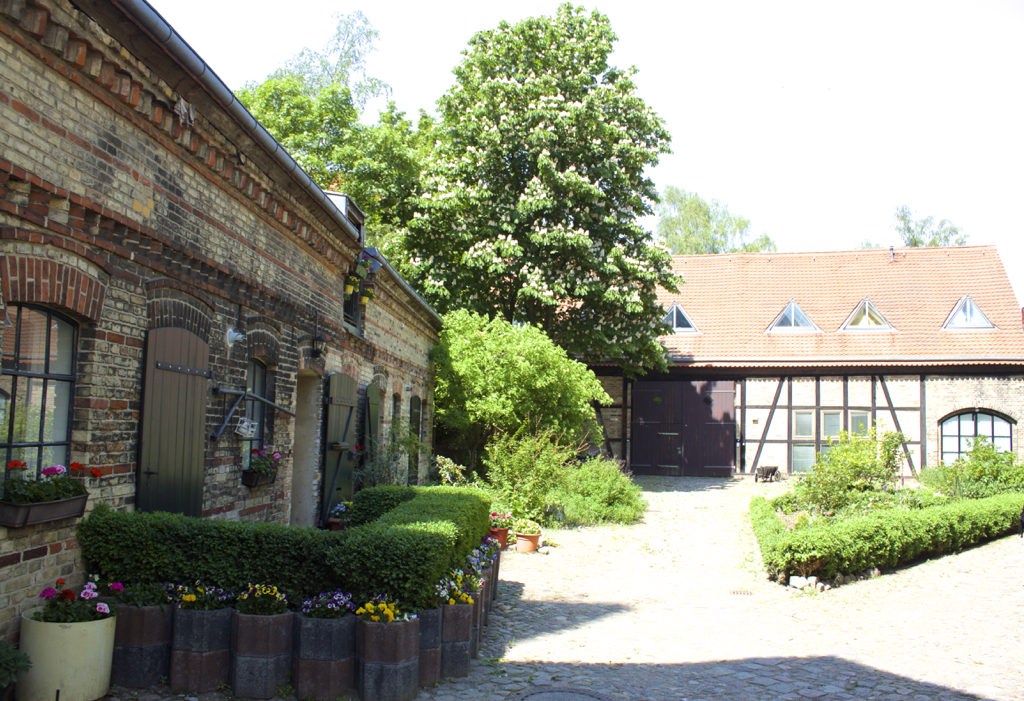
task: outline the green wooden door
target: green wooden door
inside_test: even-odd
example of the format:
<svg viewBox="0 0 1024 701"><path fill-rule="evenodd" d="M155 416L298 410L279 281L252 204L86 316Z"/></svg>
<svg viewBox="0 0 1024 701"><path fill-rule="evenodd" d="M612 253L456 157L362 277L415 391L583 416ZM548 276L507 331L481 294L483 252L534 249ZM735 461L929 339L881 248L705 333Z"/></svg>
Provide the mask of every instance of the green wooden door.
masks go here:
<svg viewBox="0 0 1024 701"><path fill-rule="evenodd" d="M137 508L141 511L165 511L201 516L205 445L205 421L210 373L208 369L208 344L190 331L176 328L162 328L149 331L147 337L142 422L137 481Z"/></svg>
<svg viewBox="0 0 1024 701"><path fill-rule="evenodd" d="M321 503L321 520L325 522L331 506L351 498L353 491L354 472L356 461L354 438L356 434L356 414L358 387L356 379L352 376L338 373L328 379L328 402L326 424L326 445L324 471L324 486Z"/></svg>

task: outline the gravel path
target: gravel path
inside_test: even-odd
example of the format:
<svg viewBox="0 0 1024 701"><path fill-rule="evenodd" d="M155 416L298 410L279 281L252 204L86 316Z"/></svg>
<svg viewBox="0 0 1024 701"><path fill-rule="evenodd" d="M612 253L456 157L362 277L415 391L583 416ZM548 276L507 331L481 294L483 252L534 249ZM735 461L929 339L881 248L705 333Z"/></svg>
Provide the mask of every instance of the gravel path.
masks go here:
<svg viewBox="0 0 1024 701"><path fill-rule="evenodd" d="M505 554L501 570L501 597L492 611L486 642L470 676L421 693L420 700L501 699L540 686L592 689L614 699L863 699L1024 699L1024 542L1012 536L969 551L821 593L796 593L765 579L746 512L752 495L780 493L786 484L756 484L748 479L664 478L639 477L651 507L643 523L626 527L605 527L552 532L556 545L543 554Z"/></svg>

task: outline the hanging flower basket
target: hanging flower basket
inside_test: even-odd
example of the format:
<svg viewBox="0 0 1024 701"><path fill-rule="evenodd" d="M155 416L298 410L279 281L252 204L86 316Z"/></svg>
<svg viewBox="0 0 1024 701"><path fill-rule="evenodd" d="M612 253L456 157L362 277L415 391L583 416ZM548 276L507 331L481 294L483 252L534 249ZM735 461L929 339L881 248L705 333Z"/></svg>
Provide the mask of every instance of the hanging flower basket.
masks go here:
<svg viewBox="0 0 1024 701"><path fill-rule="evenodd" d="M374 287L368 285L363 287L361 291L361 302L365 304L370 300L375 298L376 296Z"/></svg>
<svg viewBox="0 0 1024 701"><path fill-rule="evenodd" d="M359 278L354 275L350 275L345 278L343 290L346 297L352 294L359 283Z"/></svg>

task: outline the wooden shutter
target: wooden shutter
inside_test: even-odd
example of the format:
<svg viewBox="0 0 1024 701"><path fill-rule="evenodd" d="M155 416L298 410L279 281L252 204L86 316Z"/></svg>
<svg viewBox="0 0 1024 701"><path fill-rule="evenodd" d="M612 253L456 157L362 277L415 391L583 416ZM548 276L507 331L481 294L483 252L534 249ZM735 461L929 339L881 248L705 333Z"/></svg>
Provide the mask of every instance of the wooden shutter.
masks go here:
<svg viewBox="0 0 1024 701"><path fill-rule="evenodd" d="M201 516L205 459L205 412L208 401L208 344L193 333L180 328L161 328L148 331L147 339L142 422L137 483L137 508L141 511L166 511Z"/></svg>
<svg viewBox="0 0 1024 701"><path fill-rule="evenodd" d="M357 382L354 377L344 374L331 375L328 381L328 403L326 425L326 444L323 487L321 507L321 520L325 521L332 505L350 499L353 492L353 480L355 464L354 447L354 438L356 431Z"/></svg>

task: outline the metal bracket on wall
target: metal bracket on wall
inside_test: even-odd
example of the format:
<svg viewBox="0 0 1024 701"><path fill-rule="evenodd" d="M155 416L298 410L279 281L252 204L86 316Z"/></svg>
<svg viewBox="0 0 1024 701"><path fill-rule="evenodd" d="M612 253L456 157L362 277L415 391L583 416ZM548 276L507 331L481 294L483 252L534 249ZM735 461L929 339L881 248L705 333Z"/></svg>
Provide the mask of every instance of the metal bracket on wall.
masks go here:
<svg viewBox="0 0 1024 701"><path fill-rule="evenodd" d="M232 418L235 411L243 399L248 400L253 400L261 402L272 407L276 410L292 416L296 413L261 396L253 394L244 390L237 390L220 387L214 387L212 391L216 394L236 395L237 397L230 409L224 421L217 431L216 431L209 436L212 441L217 441L226 429Z"/></svg>

